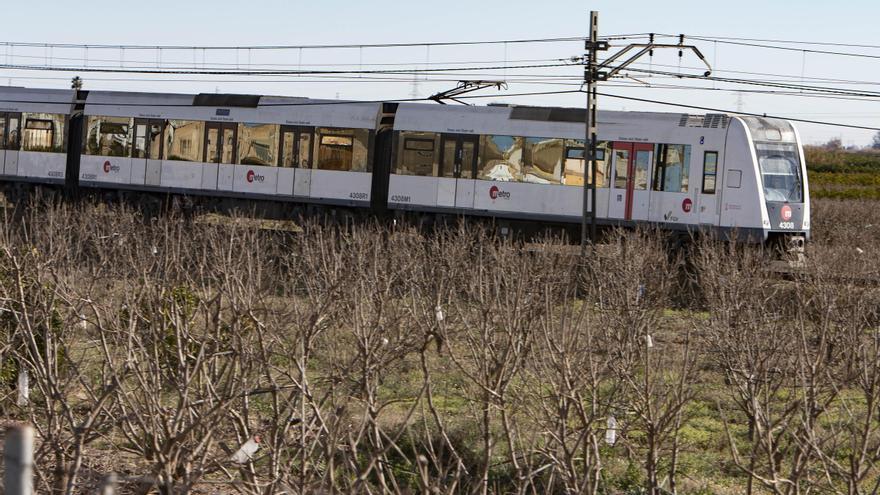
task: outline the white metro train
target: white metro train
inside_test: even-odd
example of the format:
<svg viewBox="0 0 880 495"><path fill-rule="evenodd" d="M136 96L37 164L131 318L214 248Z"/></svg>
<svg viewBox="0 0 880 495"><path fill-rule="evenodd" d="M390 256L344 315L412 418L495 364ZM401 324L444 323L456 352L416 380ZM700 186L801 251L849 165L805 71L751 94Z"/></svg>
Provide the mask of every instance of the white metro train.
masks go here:
<svg viewBox="0 0 880 495"><path fill-rule="evenodd" d="M337 205L359 210L410 212L426 215L476 215L537 227L553 224L577 226L581 220L584 173L584 109L513 106L451 106L430 104L351 102L245 95L205 94L196 95L0 88L0 180L8 184L52 184L123 191L280 201L294 209L307 204ZM801 247L810 235L807 177L801 142L796 129L786 120L734 115L630 112L599 112L600 149L597 158L597 220L602 225L653 225L680 231L710 231L762 242L777 238Z"/></svg>

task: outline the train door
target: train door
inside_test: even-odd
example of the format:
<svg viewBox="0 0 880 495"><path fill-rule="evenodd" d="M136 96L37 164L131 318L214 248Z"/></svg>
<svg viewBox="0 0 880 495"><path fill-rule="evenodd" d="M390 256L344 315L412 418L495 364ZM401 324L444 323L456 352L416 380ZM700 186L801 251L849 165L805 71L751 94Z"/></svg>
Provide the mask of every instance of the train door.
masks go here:
<svg viewBox="0 0 880 495"><path fill-rule="evenodd" d="M20 133L21 113L7 113L5 121L5 156L3 170L5 175L18 175L18 163L20 144Z"/></svg>
<svg viewBox="0 0 880 495"><path fill-rule="evenodd" d="M627 220L648 220L650 201L649 179L650 175L650 168L653 152L653 145L641 143L614 142L612 149L612 167L614 174L611 184L611 193L608 218Z"/></svg>
<svg viewBox="0 0 880 495"><path fill-rule="evenodd" d="M437 207L452 207L457 206L473 208L473 201L474 181L477 157L478 137L472 135L450 134L441 134L441 147L440 168L438 172Z"/></svg>
<svg viewBox="0 0 880 495"><path fill-rule="evenodd" d="M130 183L141 185L145 183L147 163L149 157L150 145L149 147L150 138L149 134L150 126L150 121L145 119L136 119L134 121L134 145L132 149L132 163L131 168Z"/></svg>
<svg viewBox="0 0 880 495"><path fill-rule="evenodd" d="M164 120L144 120L136 119L136 131L137 129L137 121L146 124L146 148L144 168L145 170L143 184L150 186L160 186L161 173L164 148L163 136L164 124ZM133 172L135 167L133 163Z"/></svg>
<svg viewBox="0 0 880 495"><path fill-rule="evenodd" d="M314 141L314 129L305 127L293 127L285 126L281 128L280 145L280 154L278 186L277 193L282 194L291 194L299 196L309 196L310 190L313 145Z"/></svg>
<svg viewBox="0 0 880 495"><path fill-rule="evenodd" d="M6 114L1 112L0 113L0 174L4 174L4 168L6 152L5 150L6 132Z"/></svg>
<svg viewBox="0 0 880 495"><path fill-rule="evenodd" d="M632 171L630 175L630 183L628 191L631 198L630 207L626 219L641 221L645 221L649 220L651 163L653 162L654 147L650 144L640 143L632 143L631 161Z"/></svg>
<svg viewBox="0 0 880 495"><path fill-rule="evenodd" d="M630 180L632 175L632 143L618 142L614 142L612 149L612 164L613 176L610 185L610 197L608 217L612 219L629 219L631 214L632 189L633 185Z"/></svg>
<svg viewBox="0 0 880 495"><path fill-rule="evenodd" d="M229 123L220 123L208 122L206 126L205 153L205 163L203 171L201 188L206 189L214 189L231 190L233 185L233 179L236 150L237 125Z"/></svg>
<svg viewBox="0 0 880 495"><path fill-rule="evenodd" d="M700 224L718 226L720 219L720 213L716 191L719 160L719 153L716 151L705 151L703 157L702 178L698 200L700 205L698 207Z"/></svg>

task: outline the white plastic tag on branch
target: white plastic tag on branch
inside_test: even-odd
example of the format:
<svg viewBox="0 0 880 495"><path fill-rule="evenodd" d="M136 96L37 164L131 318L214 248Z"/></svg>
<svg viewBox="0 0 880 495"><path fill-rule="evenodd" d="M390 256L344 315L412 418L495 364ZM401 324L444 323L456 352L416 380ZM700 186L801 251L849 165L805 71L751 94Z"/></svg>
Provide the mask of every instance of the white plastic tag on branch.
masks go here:
<svg viewBox="0 0 880 495"><path fill-rule="evenodd" d="M652 337L649 333L647 336L646 334L646 345L648 349L653 348L654 345Z"/></svg>
<svg viewBox="0 0 880 495"><path fill-rule="evenodd" d="M253 455L259 450L260 435L256 435L241 446L239 450L234 453L231 458L232 462L239 464L245 464L253 459Z"/></svg>
<svg viewBox="0 0 880 495"><path fill-rule="evenodd" d="M613 446L616 442L616 438L617 422L615 416L609 416L607 420L607 427L605 435L605 440L606 444Z"/></svg>
<svg viewBox="0 0 880 495"><path fill-rule="evenodd" d="M17 405L23 407L27 405L29 401L29 375L27 369L21 369L18 375L17 382L17 392L18 390Z"/></svg>
<svg viewBox="0 0 880 495"><path fill-rule="evenodd" d="M444 320L445 316L441 306L439 306L439 305L435 307L435 313L436 321L441 322Z"/></svg>

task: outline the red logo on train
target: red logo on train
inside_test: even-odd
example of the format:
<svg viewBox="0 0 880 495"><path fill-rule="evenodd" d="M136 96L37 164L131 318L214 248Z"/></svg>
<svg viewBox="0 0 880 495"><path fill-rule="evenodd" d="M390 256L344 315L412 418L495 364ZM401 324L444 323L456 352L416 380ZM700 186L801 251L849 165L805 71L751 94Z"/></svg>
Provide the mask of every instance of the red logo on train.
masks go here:
<svg viewBox="0 0 880 495"><path fill-rule="evenodd" d="M792 211L791 207L788 205L783 205L781 209L781 217L783 221L787 221L791 220L793 214Z"/></svg>
<svg viewBox="0 0 880 495"><path fill-rule="evenodd" d="M253 170L249 170L246 175L246 178L247 182L251 183L254 181L255 173Z"/></svg>
<svg viewBox="0 0 880 495"><path fill-rule="evenodd" d="M691 199L689 198L685 198L682 203L682 210L686 213L690 213L692 209L693 204Z"/></svg>
<svg viewBox="0 0 880 495"><path fill-rule="evenodd" d="M489 190L489 195L492 200L501 199L505 199L510 200L511 192L501 190L498 186L493 185Z"/></svg>
<svg viewBox="0 0 880 495"><path fill-rule="evenodd" d="M111 165L110 161L105 161L103 165L103 169L105 173L109 173L111 169Z"/></svg>

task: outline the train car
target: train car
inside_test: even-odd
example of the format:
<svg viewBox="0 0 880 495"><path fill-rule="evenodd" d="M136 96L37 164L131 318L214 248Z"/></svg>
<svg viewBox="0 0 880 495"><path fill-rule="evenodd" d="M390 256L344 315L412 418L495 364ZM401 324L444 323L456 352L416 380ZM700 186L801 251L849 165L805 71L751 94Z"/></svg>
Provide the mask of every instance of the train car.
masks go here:
<svg viewBox="0 0 880 495"><path fill-rule="evenodd" d="M80 184L87 187L134 189L190 194L260 198L276 200L369 206L372 182L371 171L373 146L380 105L373 103L326 101L295 98L215 94L187 95L90 91L87 96L84 110L83 137L79 176Z"/></svg>
<svg viewBox="0 0 880 495"><path fill-rule="evenodd" d="M711 231L759 242L779 237L800 246L809 235L809 202L805 167L799 135L789 121L717 114L701 115L636 112L600 112L597 163L597 217L599 224L629 226L642 224L683 231ZM394 210L476 215L536 222L579 223L582 215L584 170L584 110L507 106L474 107L401 104L395 114L393 152L387 205Z"/></svg>
<svg viewBox="0 0 880 495"><path fill-rule="evenodd" d="M75 91L69 90L33 89L9 87L0 90L0 179L7 181L15 181L52 184L62 184L66 178L69 116L74 102Z"/></svg>

